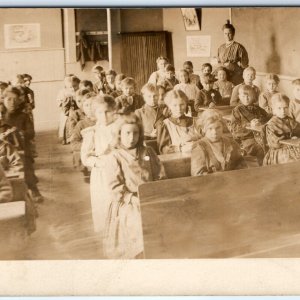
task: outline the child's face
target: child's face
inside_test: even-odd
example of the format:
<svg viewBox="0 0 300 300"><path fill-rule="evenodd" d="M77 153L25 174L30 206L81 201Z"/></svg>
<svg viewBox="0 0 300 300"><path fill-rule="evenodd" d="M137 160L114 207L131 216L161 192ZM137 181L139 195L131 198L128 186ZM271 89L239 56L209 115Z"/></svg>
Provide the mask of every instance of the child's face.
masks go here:
<svg viewBox="0 0 300 300"><path fill-rule="evenodd" d="M18 96L15 94L11 92L7 92L6 97L4 99L4 105L8 112L12 112L16 110L18 106L19 102L20 101Z"/></svg>
<svg viewBox="0 0 300 300"><path fill-rule="evenodd" d="M165 67L167 63L165 60L162 59L158 61L157 66L158 70L163 71L164 71Z"/></svg>
<svg viewBox="0 0 300 300"><path fill-rule="evenodd" d="M166 73L166 76L167 79L172 79L175 75L176 74L172 71L166 71L165 75Z"/></svg>
<svg viewBox="0 0 300 300"><path fill-rule="evenodd" d="M153 107L157 106L158 102L158 93L149 91L145 91L143 95L143 97L145 101L145 103L149 106Z"/></svg>
<svg viewBox="0 0 300 300"><path fill-rule="evenodd" d="M122 80L116 80L115 83L116 88L119 92L120 91L122 90L121 83Z"/></svg>
<svg viewBox="0 0 300 300"><path fill-rule="evenodd" d="M75 97L76 105L77 103L78 108L82 109L82 100L83 96L77 94Z"/></svg>
<svg viewBox="0 0 300 300"><path fill-rule="evenodd" d="M129 85L124 85L120 88L122 88L122 93L126 96L131 96L133 95L135 90L134 87L135 86Z"/></svg>
<svg viewBox="0 0 300 300"><path fill-rule="evenodd" d="M106 75L106 81L111 84L113 84L115 80L115 76L110 74L111 75Z"/></svg>
<svg viewBox="0 0 300 300"><path fill-rule="evenodd" d="M186 102L183 99L179 98L174 98L176 99L172 99L171 103L168 106L171 112L172 117L177 118L183 116L185 114L187 106Z"/></svg>
<svg viewBox="0 0 300 300"><path fill-rule="evenodd" d="M79 82L75 81L72 82L72 88L75 90L73 91L77 91L79 88Z"/></svg>
<svg viewBox="0 0 300 300"><path fill-rule="evenodd" d="M202 71L203 74L206 75L212 74L211 73L212 71L210 67L208 66L204 67L204 69Z"/></svg>
<svg viewBox="0 0 300 300"><path fill-rule="evenodd" d="M251 105L254 101L254 97L251 93L244 91L240 90L242 91L239 91L239 98L242 104L246 106Z"/></svg>
<svg viewBox="0 0 300 300"><path fill-rule="evenodd" d="M95 109L95 116L97 120L97 122L101 125L106 126L114 122L115 118L115 113L113 109L109 107L108 106L106 103L102 103L102 104L97 105Z"/></svg>
<svg viewBox="0 0 300 300"><path fill-rule="evenodd" d="M188 75L186 72L180 72L178 76L180 83L188 83L189 76Z"/></svg>
<svg viewBox="0 0 300 300"><path fill-rule="evenodd" d="M158 92L159 96L158 96L160 103L164 103L163 100L164 102L165 90L164 88L159 88Z"/></svg>
<svg viewBox="0 0 300 300"><path fill-rule="evenodd" d="M124 147L128 149L131 149L135 148L138 142L140 134L138 126L135 124L124 124L121 129L121 142Z"/></svg>
<svg viewBox="0 0 300 300"><path fill-rule="evenodd" d="M287 104L284 102L276 102L273 106L272 108L273 114L279 118L285 118L288 114L288 104Z"/></svg>
<svg viewBox="0 0 300 300"><path fill-rule="evenodd" d="M267 89L270 93L274 93L276 90L278 86L278 85L274 79L268 79L266 83L266 87Z"/></svg>
<svg viewBox="0 0 300 300"><path fill-rule="evenodd" d="M250 85L252 85L253 81L254 81L256 76L255 77L255 72L252 71L252 70L248 70L243 73L243 77L245 84Z"/></svg>
<svg viewBox="0 0 300 300"><path fill-rule="evenodd" d="M225 81L226 79L226 72L223 70L219 70L217 74L217 77L219 81Z"/></svg>
<svg viewBox="0 0 300 300"><path fill-rule="evenodd" d="M208 91L210 91L213 87L213 83L210 82L208 83L203 82L202 84L204 89Z"/></svg>
<svg viewBox="0 0 300 300"><path fill-rule="evenodd" d="M298 100L300 100L300 85L295 85L293 89L293 93L295 98Z"/></svg>
<svg viewBox="0 0 300 300"><path fill-rule="evenodd" d="M24 85L27 87L29 87L31 83L31 80L28 78L24 78Z"/></svg>
<svg viewBox="0 0 300 300"><path fill-rule="evenodd" d="M98 80L102 81L102 73L99 71L94 71L93 73L96 80Z"/></svg>
<svg viewBox="0 0 300 300"><path fill-rule="evenodd" d="M71 83L70 79L66 78L68 79L65 79L64 84L66 89L71 89L72 87L72 81Z"/></svg>
<svg viewBox="0 0 300 300"><path fill-rule="evenodd" d="M85 115L89 118L91 118L93 114L92 109L92 100L88 99L89 100L85 100L82 104L82 109Z"/></svg>
<svg viewBox="0 0 300 300"><path fill-rule="evenodd" d="M194 73L193 72L193 70L192 66L188 65L184 65L183 68L190 74Z"/></svg>
<svg viewBox="0 0 300 300"><path fill-rule="evenodd" d="M209 140L209 141L213 142L217 142L221 139L223 132L223 127L221 123L222 122L216 122L207 126L206 130L205 135Z"/></svg>

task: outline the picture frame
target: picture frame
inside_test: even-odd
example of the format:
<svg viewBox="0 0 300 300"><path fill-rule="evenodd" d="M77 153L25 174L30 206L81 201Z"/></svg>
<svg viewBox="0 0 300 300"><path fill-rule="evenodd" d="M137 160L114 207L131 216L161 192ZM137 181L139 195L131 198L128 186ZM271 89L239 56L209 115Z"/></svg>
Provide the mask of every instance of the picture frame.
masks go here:
<svg viewBox="0 0 300 300"><path fill-rule="evenodd" d="M186 31L200 31L201 29L201 7L200 9L192 8L181 8L181 11L185 28Z"/></svg>
<svg viewBox="0 0 300 300"><path fill-rule="evenodd" d="M5 47L6 49L29 48L37 48L41 47L40 26L41 25L37 23L31 24L4 24L4 33Z"/></svg>

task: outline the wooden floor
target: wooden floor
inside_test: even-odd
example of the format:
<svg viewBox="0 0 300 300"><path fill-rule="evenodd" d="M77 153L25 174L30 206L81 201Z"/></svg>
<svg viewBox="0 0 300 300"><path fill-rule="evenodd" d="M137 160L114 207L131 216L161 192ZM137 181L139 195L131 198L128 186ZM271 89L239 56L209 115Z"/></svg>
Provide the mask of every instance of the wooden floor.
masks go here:
<svg viewBox="0 0 300 300"><path fill-rule="evenodd" d="M15 235L16 243L16 247L8 252L1 247L0 252L0 259L91 259L102 258L101 245L92 228L92 224L89 191L89 184L84 182L82 173L73 169L72 164L72 155L70 151L70 147L61 145L57 142L56 132L37 134L36 140L39 157L36 160L36 173L39 179L39 188L45 199L44 203L38 205L39 218L37 220L37 230L29 237Z"/></svg>

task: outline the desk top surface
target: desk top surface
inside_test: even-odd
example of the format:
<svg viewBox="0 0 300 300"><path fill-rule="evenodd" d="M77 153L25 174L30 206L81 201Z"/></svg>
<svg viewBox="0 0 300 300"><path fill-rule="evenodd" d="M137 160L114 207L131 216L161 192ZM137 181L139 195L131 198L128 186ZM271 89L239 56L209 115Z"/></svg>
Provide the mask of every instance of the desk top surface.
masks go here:
<svg viewBox="0 0 300 300"><path fill-rule="evenodd" d="M191 158L191 152L175 152L177 153L164 154L158 155L159 158L161 162L168 161L183 159L186 159Z"/></svg>
<svg viewBox="0 0 300 300"><path fill-rule="evenodd" d="M300 147L300 138L296 138L298 139L290 139L282 140L278 143L282 144L292 146Z"/></svg>
<svg viewBox="0 0 300 300"><path fill-rule="evenodd" d="M300 162L282 165L268 166L259 168L225 172L199 177L192 177L173 179L148 183L139 187L139 195L141 203L146 258L214 258L235 257L257 253L255 257L260 257L270 249L279 248L297 241L299 250L300 222L300 191L299 178Z"/></svg>

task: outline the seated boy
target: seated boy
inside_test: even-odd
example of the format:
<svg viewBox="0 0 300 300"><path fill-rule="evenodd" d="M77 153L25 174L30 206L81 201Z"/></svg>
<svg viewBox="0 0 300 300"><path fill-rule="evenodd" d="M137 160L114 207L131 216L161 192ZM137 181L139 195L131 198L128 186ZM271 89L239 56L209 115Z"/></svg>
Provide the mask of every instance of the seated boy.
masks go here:
<svg viewBox="0 0 300 300"><path fill-rule="evenodd" d="M232 110L231 129L234 139L240 143L241 147L246 153L247 155L256 156L258 161L259 165L262 165L263 160L264 156L264 151L262 147L257 143L254 137L252 130L245 128L250 126L252 127L265 124L268 121L269 117L268 113L263 109L256 105L254 105L256 98L256 93L254 89L250 86L246 85L241 85L239 88L239 98L241 102Z"/></svg>
<svg viewBox="0 0 300 300"><path fill-rule="evenodd" d="M157 122L164 118L163 112L166 107L165 105L158 105L158 90L156 86L150 83L145 84L141 90L145 103L142 108L135 110L135 113L141 121L143 125L144 131L144 136L145 140L154 139L157 137L156 126Z"/></svg>
<svg viewBox="0 0 300 300"><path fill-rule="evenodd" d="M258 104L258 100L260 93L260 92L259 88L255 85L253 83L256 77L256 70L252 67L247 67L243 72L243 76L244 82L234 87L234 89L233 89L230 101L230 105L233 106L234 106L238 105L240 101L239 96L239 90L240 86L247 85L251 86L253 89L255 94L254 95L254 104Z"/></svg>

